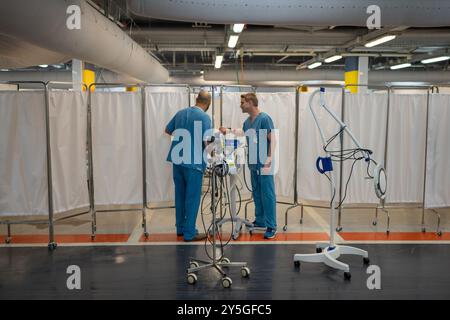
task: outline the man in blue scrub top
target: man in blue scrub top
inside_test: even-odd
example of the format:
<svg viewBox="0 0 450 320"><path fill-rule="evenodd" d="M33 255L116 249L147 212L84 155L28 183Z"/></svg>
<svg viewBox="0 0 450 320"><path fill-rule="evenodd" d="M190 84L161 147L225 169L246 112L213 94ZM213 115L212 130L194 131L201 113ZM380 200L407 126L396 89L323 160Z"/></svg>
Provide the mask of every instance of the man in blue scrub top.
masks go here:
<svg viewBox="0 0 450 320"><path fill-rule="evenodd" d="M209 108L211 101L211 95L205 91L201 91L196 100L196 105L179 111L166 126L165 132L173 137L172 144L166 161L173 162L173 178L175 186L176 226L178 236L183 236L185 241L193 241L205 239L206 235L197 231L196 226L196 221L201 198L203 174L206 168L206 164L203 159L203 152L206 144L203 139L205 132L211 129L211 119L206 113Z"/></svg>
<svg viewBox="0 0 450 320"><path fill-rule="evenodd" d="M275 146L275 138L273 133L274 127L272 119L267 113L261 112L258 106L258 99L254 93L250 93L241 96L241 108L243 113L248 113L249 115L243 126L243 132L239 130L231 130L232 134L239 135L245 134L247 138L247 143L249 148L248 157L248 167L251 173L251 180L252 190L255 206L255 220L253 223L255 227L265 227L266 231L264 235L264 239L273 239L276 234L276 199L274 183L273 170L274 166L273 161ZM224 135L231 131L221 127L220 130Z"/></svg>

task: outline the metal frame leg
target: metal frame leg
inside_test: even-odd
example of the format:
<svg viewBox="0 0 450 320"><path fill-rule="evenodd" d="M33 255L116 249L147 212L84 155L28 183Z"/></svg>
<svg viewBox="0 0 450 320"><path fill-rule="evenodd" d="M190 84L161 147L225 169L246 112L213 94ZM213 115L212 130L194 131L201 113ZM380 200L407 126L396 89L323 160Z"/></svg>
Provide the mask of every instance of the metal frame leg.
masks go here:
<svg viewBox="0 0 450 320"><path fill-rule="evenodd" d="M302 205L298 203L294 203L294 204L286 209L285 214L285 225L283 227L283 231L287 231L288 219L288 212L293 209L299 206L301 206L301 215L300 224L304 223L303 222L303 207Z"/></svg>

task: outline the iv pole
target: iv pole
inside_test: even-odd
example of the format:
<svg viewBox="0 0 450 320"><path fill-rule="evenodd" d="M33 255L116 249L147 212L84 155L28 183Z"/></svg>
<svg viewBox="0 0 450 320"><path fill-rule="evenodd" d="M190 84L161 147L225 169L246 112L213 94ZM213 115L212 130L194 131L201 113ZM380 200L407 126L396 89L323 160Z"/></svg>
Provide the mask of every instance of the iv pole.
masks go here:
<svg viewBox="0 0 450 320"><path fill-rule="evenodd" d="M323 263L332 268L344 271L344 278L348 281L351 277L349 265L337 260L341 255L355 255L362 256L364 264L368 264L370 262L367 251L354 247L337 245L335 242L335 227L336 221L335 194L336 186L331 157L331 153L326 150L326 158L317 158L316 166L320 173L324 174L330 171L330 188L331 194L330 223L330 239L329 243L316 243L316 254L294 254L294 263L296 267L300 267L300 262ZM309 99L309 106L315 122L319 130L324 149L327 144L324 133L318 121L316 114L313 109L312 102L315 96L320 93L319 103L333 118L350 137L357 147L363 154L365 161L371 161L369 151L362 149L359 142L348 128L335 113L326 106L324 96L325 88L320 88L312 93ZM375 190L378 197L384 198L385 192L380 185L380 173L385 170L378 164L374 171ZM322 162L322 167L319 166Z"/></svg>

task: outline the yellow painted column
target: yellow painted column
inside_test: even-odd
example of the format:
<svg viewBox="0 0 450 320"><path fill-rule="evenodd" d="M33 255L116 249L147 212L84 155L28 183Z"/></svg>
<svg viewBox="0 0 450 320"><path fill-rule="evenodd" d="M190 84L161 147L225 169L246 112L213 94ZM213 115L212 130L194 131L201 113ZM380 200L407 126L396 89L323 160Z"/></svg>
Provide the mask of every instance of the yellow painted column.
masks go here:
<svg viewBox="0 0 450 320"><path fill-rule="evenodd" d="M83 83L89 88L91 84L95 83L96 79L94 65L88 63L84 63L83 70ZM95 91L95 86L91 86L91 92ZM86 90L84 86L83 87L83 91L85 91Z"/></svg>
<svg viewBox="0 0 450 320"><path fill-rule="evenodd" d="M138 87L134 86L128 86L126 89L127 92L136 92L138 91Z"/></svg>
<svg viewBox="0 0 450 320"><path fill-rule="evenodd" d="M358 66L358 57L346 57L345 60L345 80L346 90L352 93L357 93L358 91L358 87L354 85L358 85L358 73L359 75ZM354 86L349 86L349 85L353 85Z"/></svg>

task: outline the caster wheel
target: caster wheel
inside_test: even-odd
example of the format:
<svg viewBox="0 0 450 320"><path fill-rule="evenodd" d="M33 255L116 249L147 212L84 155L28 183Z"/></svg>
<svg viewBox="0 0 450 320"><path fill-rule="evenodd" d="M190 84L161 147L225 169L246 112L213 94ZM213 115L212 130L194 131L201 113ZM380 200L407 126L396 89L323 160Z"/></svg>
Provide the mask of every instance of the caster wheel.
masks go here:
<svg viewBox="0 0 450 320"><path fill-rule="evenodd" d="M364 265L368 265L370 263L370 259L368 257L364 257L363 260Z"/></svg>
<svg viewBox="0 0 450 320"><path fill-rule="evenodd" d="M436 233L438 234L437 235L440 237L442 236L442 232L440 231Z"/></svg>
<svg viewBox="0 0 450 320"><path fill-rule="evenodd" d="M426 232L426 228L424 226L421 231L424 233Z"/></svg>
<svg viewBox="0 0 450 320"><path fill-rule="evenodd" d="M388 236L390 234L390 230L387 230L386 233Z"/></svg>
<svg viewBox="0 0 450 320"><path fill-rule="evenodd" d="M149 233L147 232L144 233L145 238L148 238L149 237Z"/></svg>
<svg viewBox="0 0 450 320"><path fill-rule="evenodd" d="M322 253L323 249L322 251L322 248L316 248L316 253Z"/></svg>
<svg viewBox="0 0 450 320"><path fill-rule="evenodd" d="M249 231L249 234L252 235L253 235L253 231Z"/></svg>
<svg viewBox="0 0 450 320"><path fill-rule="evenodd" d="M344 272L344 279L346 280L350 280L351 278L351 273L349 272Z"/></svg>
<svg viewBox="0 0 450 320"><path fill-rule="evenodd" d="M227 258L225 257L221 259L220 262L223 263L230 263L230 260Z"/></svg>
<svg viewBox="0 0 450 320"><path fill-rule="evenodd" d="M284 232L288 231L287 230L287 226L284 226L283 229Z"/></svg>
<svg viewBox="0 0 450 320"><path fill-rule="evenodd" d="M300 224L303 224L303 219L300 219L299 223L300 221Z"/></svg>
<svg viewBox="0 0 450 320"><path fill-rule="evenodd" d="M5 241L6 244L10 244L11 243L11 239L10 238L6 238Z"/></svg>
<svg viewBox="0 0 450 320"><path fill-rule="evenodd" d="M189 266L190 270L191 268L195 268L199 267L199 263L195 261L191 261L193 262L190 262Z"/></svg>
<svg viewBox="0 0 450 320"><path fill-rule="evenodd" d="M374 227L375 226L377 225L377 221L373 221L372 223Z"/></svg>
<svg viewBox="0 0 450 320"><path fill-rule="evenodd" d="M232 282L231 278L227 277L224 277L222 280L222 284L224 288L230 288L232 284Z"/></svg>
<svg viewBox="0 0 450 320"><path fill-rule="evenodd" d="M336 229L337 233L338 232L342 231L342 226L338 227Z"/></svg>
<svg viewBox="0 0 450 320"><path fill-rule="evenodd" d="M51 243L48 245L48 249L51 251L55 250L57 248L57 244L55 243Z"/></svg>
<svg viewBox="0 0 450 320"><path fill-rule="evenodd" d="M187 282L192 285L196 283L198 279L196 274L192 273L189 273L187 276Z"/></svg>
<svg viewBox="0 0 450 320"><path fill-rule="evenodd" d="M294 261L294 265L296 268L300 268L300 261Z"/></svg>
<svg viewBox="0 0 450 320"><path fill-rule="evenodd" d="M244 278L248 278L250 274L250 269L247 267L242 267L241 270L241 276Z"/></svg>

